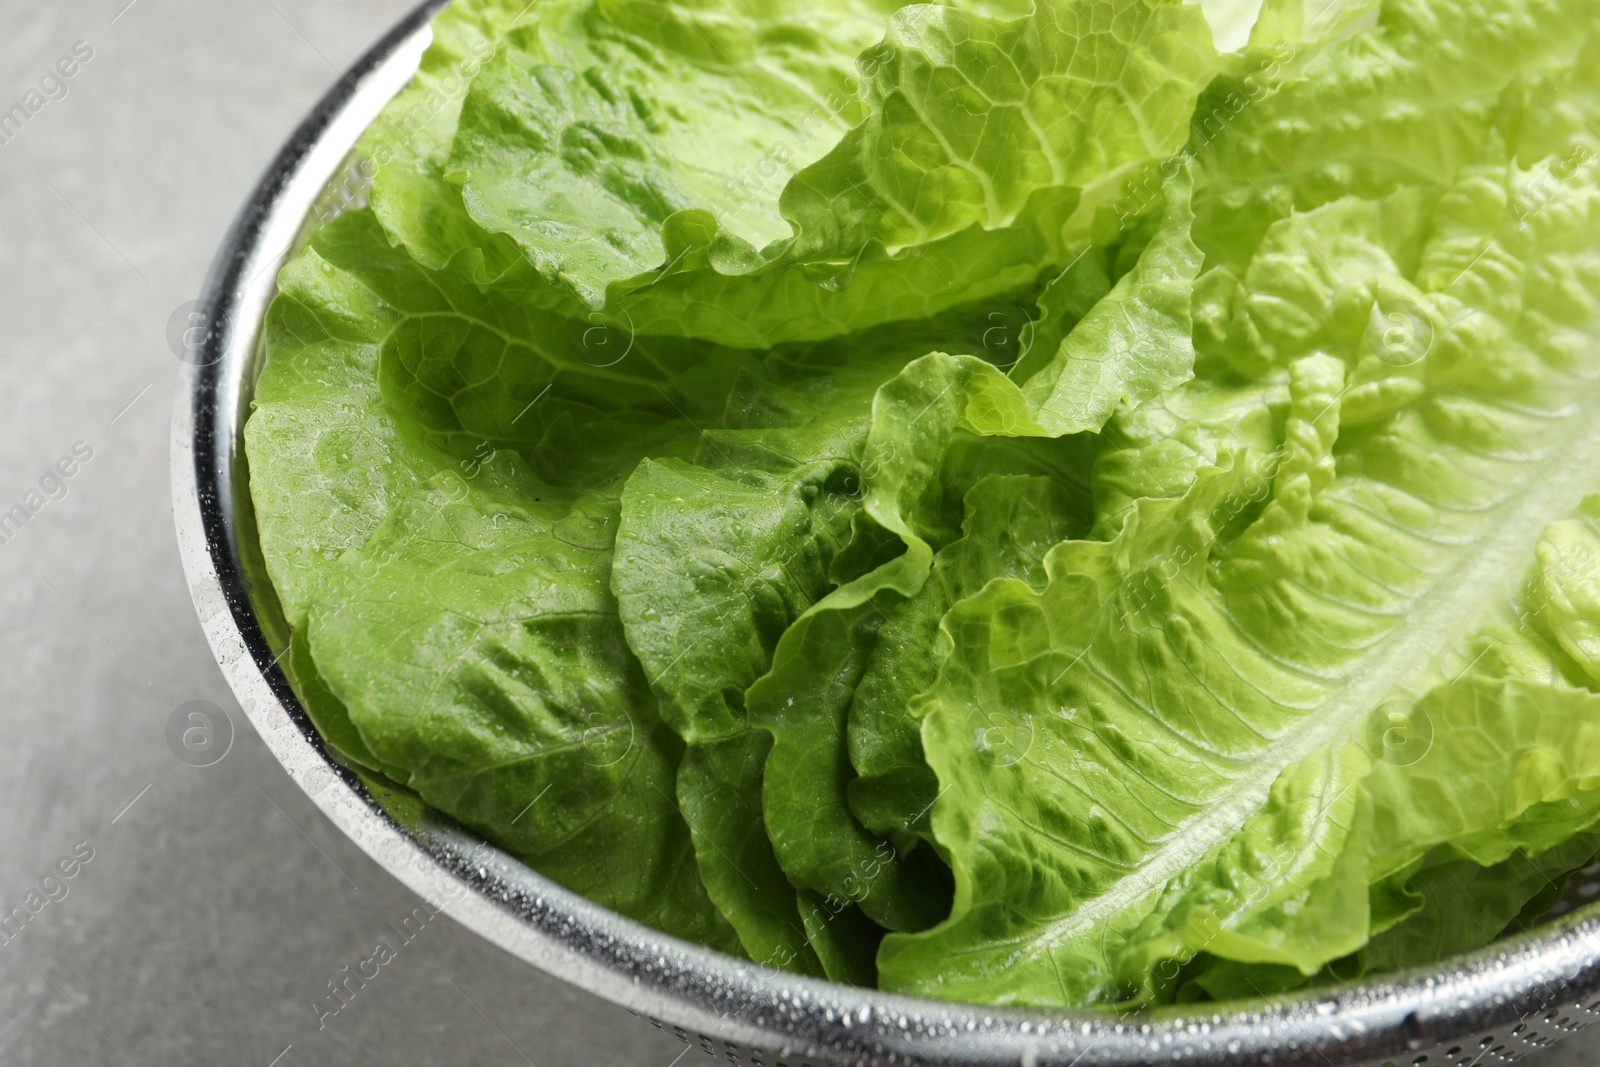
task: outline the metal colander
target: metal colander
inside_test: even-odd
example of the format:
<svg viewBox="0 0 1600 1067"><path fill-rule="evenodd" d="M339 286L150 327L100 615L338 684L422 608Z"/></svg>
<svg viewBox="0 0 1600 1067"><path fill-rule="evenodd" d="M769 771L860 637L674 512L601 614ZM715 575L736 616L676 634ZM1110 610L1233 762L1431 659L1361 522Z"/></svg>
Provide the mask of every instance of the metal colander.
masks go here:
<svg viewBox="0 0 1600 1067"><path fill-rule="evenodd" d="M412 74L429 39L428 21L444 0L428 0L390 32L322 100L275 159L225 241L192 320L189 364L180 380L172 430L174 519L193 599L216 657L244 710L283 765L337 826L400 880L494 943L565 981L611 1000L724 1062L760 1067L864 1064L1121 1065L1164 1063L1455 1067L1516 1061L1600 1019L1600 910L1587 904L1600 894L1600 864L1583 871L1544 926L1427 970L1258 1001L1161 1010L1120 1018L1097 1012L1004 1010L919 1000L778 973L664 935L582 899L444 819L369 786L330 756L277 665L287 637L256 543L241 436L260 362L259 328L283 259L299 248L316 218L364 200L349 154L361 133Z"/></svg>

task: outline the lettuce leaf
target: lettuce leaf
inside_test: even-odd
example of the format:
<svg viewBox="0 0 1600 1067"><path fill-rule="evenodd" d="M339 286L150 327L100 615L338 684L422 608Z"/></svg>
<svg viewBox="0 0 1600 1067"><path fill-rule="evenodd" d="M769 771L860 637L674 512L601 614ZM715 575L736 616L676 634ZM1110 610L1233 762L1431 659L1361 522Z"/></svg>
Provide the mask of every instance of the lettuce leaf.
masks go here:
<svg viewBox="0 0 1600 1067"><path fill-rule="evenodd" d="M369 750L426 801L485 832L559 881L610 907L679 935L732 950L738 943L701 886L684 824L670 798L679 744L659 720L645 678L628 650L606 581L618 502L603 494L535 503L527 490L511 498L447 470L404 500L360 550L344 555L311 615L308 632L316 663Z"/></svg>
<svg viewBox="0 0 1600 1067"><path fill-rule="evenodd" d="M970 508L983 477L1051 469L1058 479L1040 479L1032 488L1050 503L1040 532L1028 538L1029 551L1040 556L1087 506L1074 472L1083 466L1086 442L1056 439L1081 428L1097 429L1117 402L1142 400L1162 384L1148 379L1105 387L1107 378L1135 365L1144 351L1164 352L1175 381L1188 375L1188 292L1198 261L1188 241L1188 189L1181 184L1135 267L1092 310L1022 390L983 359L935 353L913 362L877 391L864 449L867 490L862 508L869 523L903 541L905 553L840 587L794 622L779 643L769 672L746 695L750 707L776 739L764 788L768 825L780 863L796 885L857 900L868 915L890 930L921 930L945 908L945 896L926 888L943 882L909 833L931 808L930 776L920 769L915 716L901 700L915 692L894 685L930 680L942 651L913 622L918 612L933 622L957 598L948 587L925 591L954 501ZM1108 353L1095 386L1076 391L1091 407L1062 411L1060 389L1033 384L1085 359L1090 348ZM974 556L963 596L1012 566L1003 552ZM961 567L964 554L955 548L946 566ZM824 689L809 682L818 676L831 679Z"/></svg>
<svg viewBox="0 0 1600 1067"><path fill-rule="evenodd" d="M1092 207L1113 195L1124 172L1181 146L1196 95L1216 68L1209 31L1197 9L1164 0L1096 1L1012 17L964 7L915 5L889 18L860 5L769 5L725 19L715 5L687 10L664 4L542 4L472 83L445 173L463 191L467 211L488 234L509 236L553 286L637 333L695 336L748 347L828 337L886 322L918 319L1025 287L1082 248ZM660 30L638 12L670 11Z"/></svg>
<svg viewBox="0 0 1600 1067"><path fill-rule="evenodd" d="M922 832L937 795L937 782L923 755L919 720L914 717L914 698L933 683L941 656L937 634L938 624L949 608L998 578L1011 578L1042 585L1044 555L1053 545L1088 531L1089 508L1085 487L1045 475L989 474L977 482L965 495L964 536L936 554L927 582L914 595L890 607L849 706L848 744L851 763L858 776L847 786L850 807L863 824L881 834Z"/></svg>
<svg viewBox="0 0 1600 1067"><path fill-rule="evenodd" d="M923 745L944 791L933 811L934 834L948 851L958 881L953 917L934 931L886 939L880 965L887 986L940 996L1043 1004L1154 995L1159 962L1203 953L1240 962L1294 966L1307 976L1360 948L1371 934L1366 887L1446 843L1485 866L1548 848L1592 823L1596 764L1586 742L1592 695L1533 616L1506 608L1549 549L1545 531L1566 537L1596 481L1594 332L1600 297L1592 282L1600 203L1589 177L1560 186L1546 215L1519 219L1511 205L1545 175L1502 159L1467 167L1450 189L1409 203L1431 221L1409 267L1371 254L1392 239L1381 203L1338 200L1312 213L1354 239L1318 245L1290 219L1261 249L1284 265L1262 278L1281 290L1286 276L1299 284L1250 320L1258 338L1248 349L1286 367L1288 404L1271 454L1230 444L1189 474L1183 495L1135 501L1111 541L1066 542L1049 554L1045 590L1004 580L952 608L942 626L955 647L925 701ZM1433 331L1425 352L1378 329L1346 335L1301 308L1342 310L1337 294L1384 292L1407 292ZM993 715L1029 740L1014 762L992 760L981 740Z"/></svg>
<svg viewBox="0 0 1600 1067"><path fill-rule="evenodd" d="M870 366L800 379L800 390L746 374L734 388L722 428L705 430L694 462L645 459L625 482L612 583L630 645L650 678L666 720L687 744L676 785L706 887L754 960L813 973L845 967L818 944L768 839L762 801L762 770L772 746L772 736L754 728L746 714L745 689L767 670L778 636L829 588L828 573L859 507L858 454L873 386L878 376Z"/></svg>
<svg viewBox="0 0 1600 1067"><path fill-rule="evenodd" d="M1600 842L1600 80L1600 17L1578 0L1350 0L1311 11L1297 0L983 0L903 6L896 0L456 0L441 16L417 77L362 138L360 188L281 273L245 444L262 552L291 633L285 664L317 729L380 790L437 808L563 884L656 927L778 969L941 998L1000 1004L1144 1004L1257 995L1426 963L1536 921Z"/></svg>

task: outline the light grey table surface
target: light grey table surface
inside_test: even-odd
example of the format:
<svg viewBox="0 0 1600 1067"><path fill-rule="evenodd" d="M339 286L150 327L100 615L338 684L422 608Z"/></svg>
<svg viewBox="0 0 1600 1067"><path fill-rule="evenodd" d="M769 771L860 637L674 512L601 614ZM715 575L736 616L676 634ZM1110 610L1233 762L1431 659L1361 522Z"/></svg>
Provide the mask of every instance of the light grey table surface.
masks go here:
<svg viewBox="0 0 1600 1067"><path fill-rule="evenodd" d="M346 67L412 5L408 0L0 0L0 112L19 102L80 41L93 55L0 153L0 510L27 499L48 467L77 446L93 454L0 553L0 913L45 899L35 918L0 948L0 1064L74 1065L529 1064L625 1064L670 1067L685 1048L624 1011L550 980L440 916L337 1015L320 1019L312 1004L420 902L345 840L280 771L233 702L196 622L176 554L168 498L168 428L178 365L165 340L170 313L196 294L219 241L265 165L301 117ZM210 768L187 767L169 751L165 729L176 707L201 698L231 711L238 733L228 756ZM1596 1063L1600 1041L1580 1039L1538 1061L1545 1067ZM75 850L93 857L65 881L44 881ZM693 1050L681 1067L709 1061Z"/></svg>

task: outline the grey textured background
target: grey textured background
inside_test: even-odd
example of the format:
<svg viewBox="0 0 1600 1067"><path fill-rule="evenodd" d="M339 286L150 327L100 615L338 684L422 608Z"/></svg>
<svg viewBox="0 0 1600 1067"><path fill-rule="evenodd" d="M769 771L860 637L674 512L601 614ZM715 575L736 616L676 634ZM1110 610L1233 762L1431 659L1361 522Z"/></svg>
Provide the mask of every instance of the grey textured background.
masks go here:
<svg viewBox="0 0 1600 1067"><path fill-rule="evenodd" d="M9 108L80 39L95 49L63 100L48 104L0 154L0 511L23 499L45 468L82 439L95 450L62 499L47 505L0 554L0 913L21 905L57 861L87 840L95 856L11 943L0 946L0 1063L38 1065L202 1065L411 1064L669 1066L684 1047L625 1012L547 978L440 916L319 1032L312 1002L420 902L339 835L277 766L232 700L194 617L175 547L169 503L167 442L177 362L164 339L172 310L195 295L226 228L273 153L337 75L411 6L411 0L140 0L64 0L47 4L0 0L0 112ZM164 740L169 715L194 698L226 707L238 729L233 750L217 765L199 770L178 762Z"/></svg>
<svg viewBox="0 0 1600 1067"><path fill-rule="evenodd" d="M174 546L168 500L168 428L177 363L164 340L170 313L193 296L232 217L277 147L337 74L411 6L408 0L0 0L0 112L14 104L79 40L95 50L62 99L48 104L0 156L0 512L25 498L47 466L84 440L95 455L0 554L0 914L21 905L62 857L87 841L95 856L11 943L0 945L0 1063L51 1065L326 1064L627 1064L668 1067L686 1050L637 1018L544 977L440 916L322 1030L311 1003L420 902L338 834L276 766L231 699L195 620ZM200 698L231 711L238 735L226 759L203 770L179 763L164 738L174 708ZM1548 1067L1600 1061L1600 1041L1582 1040L1538 1061ZM682 1067L709 1061L690 1051Z"/></svg>

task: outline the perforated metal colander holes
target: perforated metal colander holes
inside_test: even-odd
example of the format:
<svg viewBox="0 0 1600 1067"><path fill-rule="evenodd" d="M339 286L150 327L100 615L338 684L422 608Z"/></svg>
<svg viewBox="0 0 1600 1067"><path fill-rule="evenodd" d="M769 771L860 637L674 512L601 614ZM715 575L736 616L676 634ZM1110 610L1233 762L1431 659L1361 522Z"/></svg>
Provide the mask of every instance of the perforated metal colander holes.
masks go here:
<svg viewBox="0 0 1600 1067"><path fill-rule="evenodd" d="M1481 1067L1486 1064L1514 1063L1554 1045L1600 1020L1600 996L1589 1001L1529 1013L1507 1030L1487 1032L1472 1039L1452 1043L1443 1049L1420 1053L1408 1059L1390 1061L1383 1067ZM1571 876L1559 901L1540 919L1540 923L1557 918L1593 901L1600 896L1600 859Z"/></svg>
<svg viewBox="0 0 1600 1067"><path fill-rule="evenodd" d="M1444 1048L1416 1054L1410 1058L1389 1061L1383 1067L1485 1067L1492 1064L1515 1063L1546 1049L1587 1028L1600 1018L1600 996L1585 1003L1575 1003L1528 1015L1507 1030L1490 1032L1449 1044Z"/></svg>
<svg viewBox="0 0 1600 1067"><path fill-rule="evenodd" d="M735 1067L824 1067L806 1059L773 1057L756 1050L742 1049L735 1043L710 1037L703 1033L689 1031L680 1026L665 1022L649 1015L642 1015L630 1009L629 1013L648 1022L659 1030L672 1035L689 1047L697 1047L705 1054Z"/></svg>

